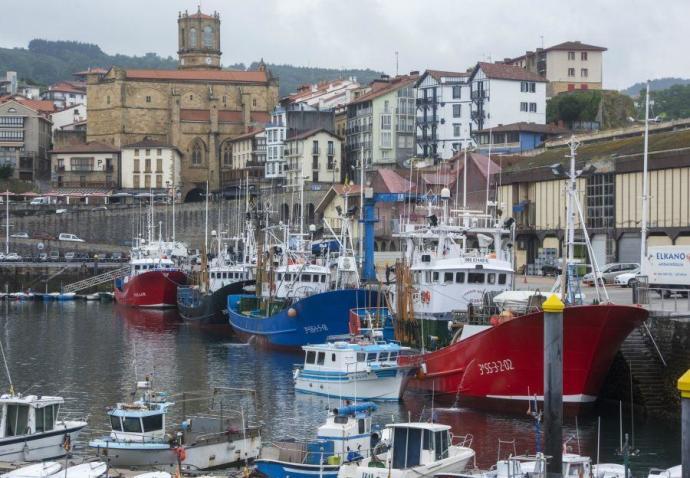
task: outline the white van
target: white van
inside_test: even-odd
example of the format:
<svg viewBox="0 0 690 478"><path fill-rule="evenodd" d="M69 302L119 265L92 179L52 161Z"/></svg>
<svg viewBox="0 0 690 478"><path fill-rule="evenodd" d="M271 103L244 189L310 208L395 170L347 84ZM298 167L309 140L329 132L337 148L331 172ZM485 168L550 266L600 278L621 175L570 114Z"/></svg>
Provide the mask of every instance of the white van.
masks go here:
<svg viewBox="0 0 690 478"><path fill-rule="evenodd" d="M46 197L37 197L33 199L32 199L30 203L30 205L46 205L50 204L50 198Z"/></svg>
<svg viewBox="0 0 690 478"><path fill-rule="evenodd" d="M85 242L84 240L73 234L65 233L60 233L58 239L58 240L62 241L81 242Z"/></svg>

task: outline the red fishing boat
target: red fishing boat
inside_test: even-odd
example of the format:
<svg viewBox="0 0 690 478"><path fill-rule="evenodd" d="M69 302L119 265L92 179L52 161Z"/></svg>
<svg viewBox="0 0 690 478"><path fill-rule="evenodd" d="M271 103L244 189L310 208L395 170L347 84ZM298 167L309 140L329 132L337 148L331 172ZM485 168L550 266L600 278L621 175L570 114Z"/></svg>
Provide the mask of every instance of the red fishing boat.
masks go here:
<svg viewBox="0 0 690 478"><path fill-rule="evenodd" d="M143 257L130 260L130 274L115 280L114 295L117 302L126 305L136 307L159 308L175 307L177 303L177 287L186 284L186 274L174 265L173 260L166 258Z"/></svg>
<svg viewBox="0 0 690 478"><path fill-rule="evenodd" d="M417 375L408 382L407 389L455 397L461 403L488 405L501 403L502 410L512 402L524 410L529 399L543 400L543 362L543 311L516 316L493 317L492 325L464 325L453 343L436 351L400 358L401 364L416 364L419 368ZM579 406L595 401L604 379L621 344L632 330L642 324L647 318L648 312L640 307L607 304L572 306L565 308L563 322L563 399L565 404Z"/></svg>

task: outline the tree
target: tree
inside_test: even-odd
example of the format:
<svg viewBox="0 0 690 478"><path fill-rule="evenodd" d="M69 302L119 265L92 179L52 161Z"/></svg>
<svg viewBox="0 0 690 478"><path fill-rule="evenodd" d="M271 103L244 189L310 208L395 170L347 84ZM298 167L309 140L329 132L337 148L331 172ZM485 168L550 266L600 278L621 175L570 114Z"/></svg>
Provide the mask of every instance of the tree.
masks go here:
<svg viewBox="0 0 690 478"><path fill-rule="evenodd" d="M4 165L0 165L0 180L5 180L10 178L13 174L13 168L11 164L2 164Z"/></svg>

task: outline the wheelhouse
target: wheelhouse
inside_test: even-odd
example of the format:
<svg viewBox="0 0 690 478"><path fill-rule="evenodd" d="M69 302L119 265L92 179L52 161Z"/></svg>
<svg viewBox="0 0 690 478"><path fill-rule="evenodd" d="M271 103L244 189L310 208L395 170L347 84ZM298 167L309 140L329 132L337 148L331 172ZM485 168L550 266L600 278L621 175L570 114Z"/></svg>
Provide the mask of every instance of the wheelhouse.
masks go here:
<svg viewBox="0 0 690 478"><path fill-rule="evenodd" d="M449 448L451 444L450 426L427 423L405 423L401 424L388 425L392 432L392 468L397 469L407 469L445 459L449 457Z"/></svg>
<svg viewBox="0 0 690 478"><path fill-rule="evenodd" d="M52 431L57 427L60 407L64 400L59 397L38 397L34 395L23 396L1 395L0 400L1 413L0 424L0 438L28 435Z"/></svg>

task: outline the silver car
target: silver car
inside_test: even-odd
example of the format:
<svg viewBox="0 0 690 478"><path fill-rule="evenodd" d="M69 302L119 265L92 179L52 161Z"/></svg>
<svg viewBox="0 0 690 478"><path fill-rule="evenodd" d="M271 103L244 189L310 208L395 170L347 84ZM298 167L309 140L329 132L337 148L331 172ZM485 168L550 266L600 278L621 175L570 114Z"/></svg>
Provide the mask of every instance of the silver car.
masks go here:
<svg viewBox="0 0 690 478"><path fill-rule="evenodd" d="M612 264L607 264L600 269L598 276L600 283L612 284L616 276L625 273L629 273L639 271L640 264L636 263L610 263ZM593 285L595 278L594 272L583 275L582 282L589 285Z"/></svg>

